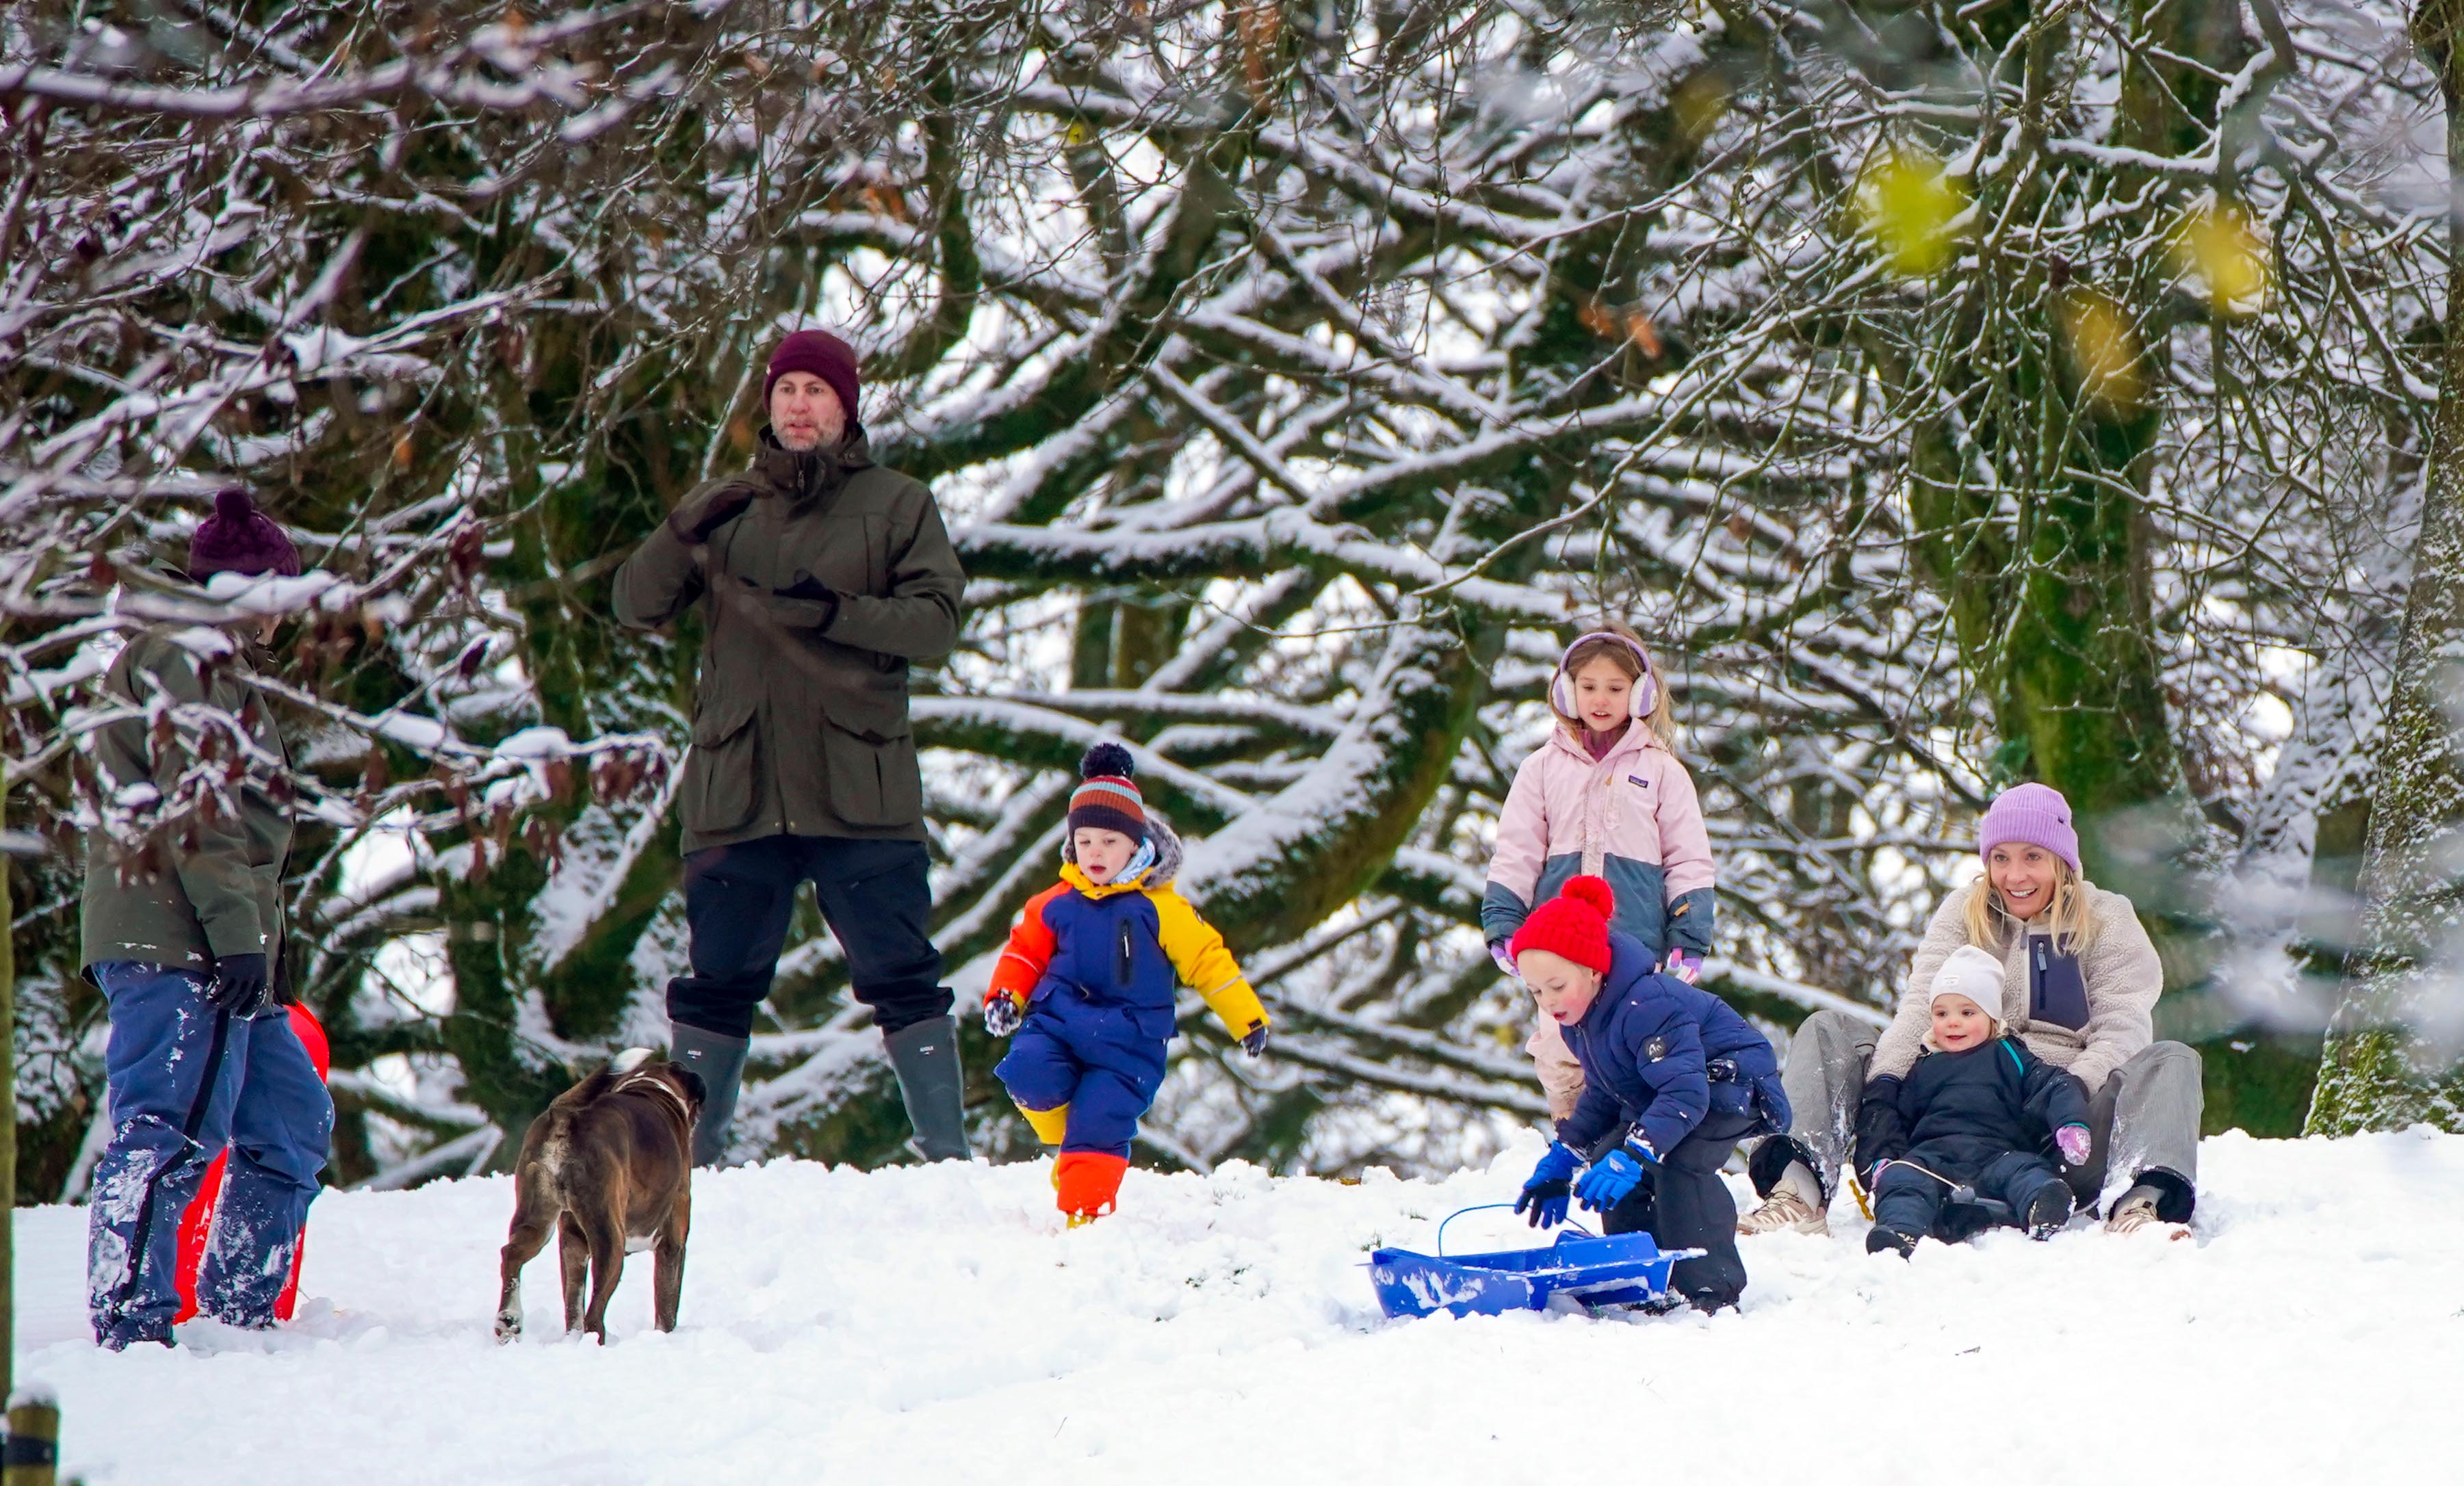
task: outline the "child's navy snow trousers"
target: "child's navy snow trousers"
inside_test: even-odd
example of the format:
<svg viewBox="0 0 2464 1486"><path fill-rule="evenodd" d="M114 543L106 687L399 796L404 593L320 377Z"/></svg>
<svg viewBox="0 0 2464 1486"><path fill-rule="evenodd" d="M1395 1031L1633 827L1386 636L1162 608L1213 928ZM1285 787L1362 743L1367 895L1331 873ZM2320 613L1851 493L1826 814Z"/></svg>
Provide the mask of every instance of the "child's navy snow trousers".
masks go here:
<svg viewBox="0 0 2464 1486"><path fill-rule="evenodd" d="M1052 984L1037 999L996 1073L1015 1101L1027 1109L1068 1108L1066 1132L1060 1144L1063 1152L1101 1152L1127 1158L1140 1119L1153 1101L1165 1076L1167 1045L1174 1027L1172 1009L1097 1001L1073 984Z"/></svg>
<svg viewBox="0 0 2464 1486"><path fill-rule="evenodd" d="M1875 1221L1899 1233L1959 1241L1969 1234L1942 1226L1943 1210L1952 1191L1947 1181L1968 1181L1978 1196L2007 1204L2014 1217L2025 1215L2037 1193L2048 1187L2060 1187L2067 1197L2068 1187L2052 1162L2032 1153L2013 1151L1995 1155L1979 1169L1957 1159L1954 1153L1920 1144L1884 1169L1874 1191Z"/></svg>
<svg viewBox="0 0 2464 1486"><path fill-rule="evenodd" d="M112 1137L94 1172L89 1221L89 1303L98 1341L108 1347L167 1339L180 1304L176 1284L178 1226L216 1151L231 1147L228 1176L196 1286L201 1313L239 1326L270 1326L326 1155L333 1123L332 1101L282 1007L253 1019L232 1017L207 1003L203 979L187 972L134 962L105 962L91 968L108 1002L107 1082Z"/></svg>

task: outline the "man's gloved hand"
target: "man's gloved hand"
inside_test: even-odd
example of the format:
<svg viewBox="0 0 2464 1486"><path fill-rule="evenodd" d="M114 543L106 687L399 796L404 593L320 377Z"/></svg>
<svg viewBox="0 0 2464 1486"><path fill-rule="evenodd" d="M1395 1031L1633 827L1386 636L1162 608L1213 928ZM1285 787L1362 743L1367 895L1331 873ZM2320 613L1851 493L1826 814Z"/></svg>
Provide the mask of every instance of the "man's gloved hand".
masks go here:
<svg viewBox="0 0 2464 1486"><path fill-rule="evenodd" d="M1574 1192L1584 1209L1602 1213L1617 1205L1642 1182L1644 1164L1658 1164L1658 1157L1645 1143L1634 1139L1593 1164L1577 1185Z"/></svg>
<svg viewBox="0 0 2464 1486"><path fill-rule="evenodd" d="M1023 1021L1023 1011L1012 996L1002 992L993 992L988 995L983 1008L983 1023L987 1034L997 1037L1006 1037L1016 1032Z"/></svg>
<svg viewBox="0 0 2464 1486"><path fill-rule="evenodd" d="M698 502L681 506L669 514L668 523L674 535L691 546L706 543L719 527L742 514L754 499L752 489L742 485L727 485L715 491Z"/></svg>
<svg viewBox="0 0 2464 1486"><path fill-rule="evenodd" d="M253 1016L266 1006L270 994L269 959L264 952L218 956L206 994L207 1001L216 1009L242 1018Z"/></svg>
<svg viewBox="0 0 2464 1486"><path fill-rule="evenodd" d="M841 602L841 595L805 572L798 572L790 587L774 590L776 596L782 599L813 601L825 605L825 613L817 627L825 628L835 621Z"/></svg>
<svg viewBox="0 0 2464 1486"><path fill-rule="evenodd" d="M1513 1209L1518 1213L1528 1213L1528 1225L1545 1230L1566 1220L1573 1185L1572 1179L1582 1165L1578 1156L1562 1143L1551 1143L1523 1187Z"/></svg>
<svg viewBox="0 0 2464 1486"><path fill-rule="evenodd" d="M2062 1126L2055 1132L2055 1142L2065 1165L2074 1168L2084 1167L2088 1162L2092 1152L2092 1141L2090 1132L2083 1125L2070 1124Z"/></svg>
<svg viewBox="0 0 2464 1486"><path fill-rule="evenodd" d="M1661 972L1691 984L1696 983L1705 960L1702 954L1673 946L1668 951Z"/></svg>
<svg viewBox="0 0 2464 1486"><path fill-rule="evenodd" d="M1254 1027L1240 1039L1240 1048L1251 1060L1261 1058L1269 1038L1269 1030L1266 1025L1261 1024Z"/></svg>

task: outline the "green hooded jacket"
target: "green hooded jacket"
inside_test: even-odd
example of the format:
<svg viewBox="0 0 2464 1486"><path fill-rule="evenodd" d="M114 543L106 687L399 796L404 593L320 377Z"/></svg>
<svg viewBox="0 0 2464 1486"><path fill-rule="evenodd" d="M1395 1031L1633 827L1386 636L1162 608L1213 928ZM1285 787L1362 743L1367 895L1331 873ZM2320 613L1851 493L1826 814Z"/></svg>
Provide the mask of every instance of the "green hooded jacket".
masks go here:
<svg viewBox="0 0 2464 1486"><path fill-rule="evenodd" d="M690 750L678 792L686 853L773 835L919 840L924 837L921 785L907 700L910 663L938 661L958 642L964 577L934 499L922 483L872 464L860 428L834 449L801 456L777 446L766 433L750 468L697 488L616 572L613 598L618 620L640 628L663 624L694 603L701 604L704 633ZM750 504L696 548L681 537L732 491L751 494ZM818 586L836 600L786 597Z"/></svg>
<svg viewBox="0 0 2464 1486"><path fill-rule="evenodd" d="M81 918L81 963L134 961L209 972L218 955L266 953L281 986L281 878L293 836L293 811L274 794L274 782L289 759L269 701L249 677L252 665L265 662L263 652L242 643L211 663L167 632L150 630L128 643L105 675L105 695L146 712L109 722L92 739L99 791L107 807L153 824L139 841L98 827L88 831ZM234 753L232 728L246 733L246 751Z"/></svg>

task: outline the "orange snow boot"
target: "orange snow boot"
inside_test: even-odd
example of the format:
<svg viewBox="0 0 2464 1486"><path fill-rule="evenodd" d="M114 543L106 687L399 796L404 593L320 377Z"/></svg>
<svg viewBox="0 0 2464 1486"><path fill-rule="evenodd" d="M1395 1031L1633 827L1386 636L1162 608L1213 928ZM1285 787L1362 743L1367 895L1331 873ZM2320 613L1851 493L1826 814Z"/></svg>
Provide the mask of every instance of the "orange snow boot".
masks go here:
<svg viewBox="0 0 2464 1486"><path fill-rule="evenodd" d="M1070 1216L1070 1227L1081 1226L1112 1210L1127 1165L1126 1157L1104 1152L1070 1151L1062 1153L1053 1169L1058 1209Z"/></svg>

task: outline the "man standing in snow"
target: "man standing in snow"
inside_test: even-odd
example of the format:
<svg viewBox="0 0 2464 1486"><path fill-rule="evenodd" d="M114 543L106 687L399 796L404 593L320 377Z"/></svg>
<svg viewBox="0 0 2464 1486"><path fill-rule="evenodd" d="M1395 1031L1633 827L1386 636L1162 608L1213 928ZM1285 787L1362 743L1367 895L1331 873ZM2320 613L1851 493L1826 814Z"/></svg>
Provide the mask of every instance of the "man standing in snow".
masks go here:
<svg viewBox="0 0 2464 1486"><path fill-rule="evenodd" d="M614 610L624 623L655 627L698 601L705 625L690 753L680 785L691 970L668 987L673 1055L700 1076L710 1092L693 1138L696 1164L715 1164L724 1153L758 1005L768 993L801 885L813 882L824 918L845 952L854 995L872 1010L900 1083L917 1151L929 1160L967 1157L953 998L928 933L930 900L919 772L908 713L908 667L944 657L957 644L964 579L933 497L921 483L872 464L858 414L860 383L853 348L824 331L788 335L769 359L763 397L768 416L750 467L692 491L615 575Z"/></svg>
<svg viewBox="0 0 2464 1486"><path fill-rule="evenodd" d="M96 735L99 797L116 816L89 834L81 915L82 961L108 1002L107 1082L112 1136L94 1171L89 1224L89 1304L98 1342L115 1351L139 1343L172 1344L180 1222L217 1151L229 1146L231 1164L195 1287L200 1311L234 1326L271 1327L327 1152L334 1106L285 1010L280 885L294 826L279 781L288 757L269 702L249 677L265 667L270 622L251 622L230 632L146 633L130 642L108 671L103 690L125 710ZM216 574L297 576L300 562L289 538L238 490L224 490L192 538L187 574L201 583Z"/></svg>

